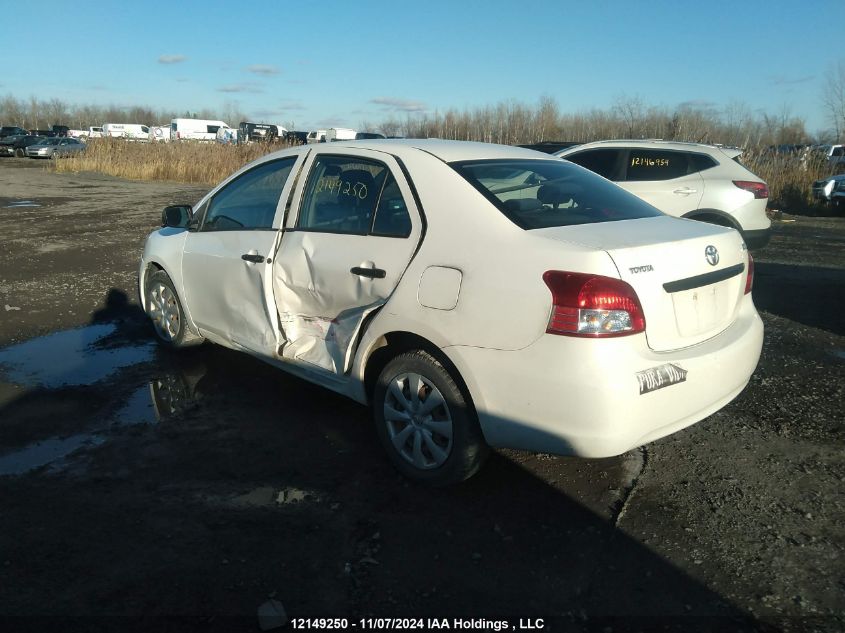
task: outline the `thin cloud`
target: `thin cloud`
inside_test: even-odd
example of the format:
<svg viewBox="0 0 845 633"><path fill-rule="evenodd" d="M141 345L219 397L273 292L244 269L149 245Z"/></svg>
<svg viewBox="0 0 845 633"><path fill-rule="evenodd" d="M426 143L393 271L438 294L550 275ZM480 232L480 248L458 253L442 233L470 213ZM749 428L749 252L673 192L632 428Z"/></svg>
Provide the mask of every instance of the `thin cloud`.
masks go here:
<svg viewBox="0 0 845 633"><path fill-rule="evenodd" d="M298 102L287 102L280 104L281 111L302 111L307 109L302 103Z"/></svg>
<svg viewBox="0 0 845 633"><path fill-rule="evenodd" d="M391 97L377 97L370 100L369 103L385 106L387 109L406 112L419 112L424 111L428 108L423 102Z"/></svg>
<svg viewBox="0 0 845 633"><path fill-rule="evenodd" d="M707 109L716 107L718 105L716 102L703 99L694 99L679 103L678 107L682 109L686 108L695 109Z"/></svg>
<svg viewBox="0 0 845 633"><path fill-rule="evenodd" d="M246 71L256 74L266 76L271 76L280 74L281 71L277 67L272 65L258 64L254 64L246 67Z"/></svg>
<svg viewBox="0 0 845 633"><path fill-rule="evenodd" d="M347 123L345 118L339 117L333 117L331 118L327 118L320 120L316 123L319 128L327 128L341 126L345 126Z"/></svg>
<svg viewBox="0 0 845 633"><path fill-rule="evenodd" d="M219 87L216 91L226 93L262 93L263 91L260 87L252 83L246 83L232 84Z"/></svg>
<svg viewBox="0 0 845 633"><path fill-rule="evenodd" d="M163 64L177 64L186 61L187 57L185 55L177 54L172 55L162 55L158 57L158 63Z"/></svg>
<svg viewBox="0 0 845 633"><path fill-rule="evenodd" d="M815 75L809 75L797 77L790 77L779 74L768 77L772 84L777 86L782 85L792 85L806 83L815 79Z"/></svg>

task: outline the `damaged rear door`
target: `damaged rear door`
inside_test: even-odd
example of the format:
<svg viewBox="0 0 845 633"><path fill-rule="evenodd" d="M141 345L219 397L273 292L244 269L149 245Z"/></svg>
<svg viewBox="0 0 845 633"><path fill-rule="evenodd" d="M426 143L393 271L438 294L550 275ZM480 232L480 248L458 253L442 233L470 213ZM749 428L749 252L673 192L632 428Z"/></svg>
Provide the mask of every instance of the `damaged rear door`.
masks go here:
<svg viewBox="0 0 845 633"><path fill-rule="evenodd" d="M272 255L276 247L281 222L280 201L290 189L289 176L294 166L303 159L301 154L261 163L234 178L218 190L203 207L197 230L189 233L186 239L182 262L182 267L187 307L196 325L204 335L225 345L244 348L263 354L272 355L277 345L276 315L272 299Z"/></svg>
<svg viewBox="0 0 845 633"><path fill-rule="evenodd" d="M323 150L315 153L310 160L307 179L300 187L302 191L298 213L290 217L273 265L273 287L284 342L280 353L283 358L302 361L337 374L345 373L350 367L358 334L365 317L386 303L401 278L421 239L423 222L397 160L383 153L365 150L338 152Z"/></svg>

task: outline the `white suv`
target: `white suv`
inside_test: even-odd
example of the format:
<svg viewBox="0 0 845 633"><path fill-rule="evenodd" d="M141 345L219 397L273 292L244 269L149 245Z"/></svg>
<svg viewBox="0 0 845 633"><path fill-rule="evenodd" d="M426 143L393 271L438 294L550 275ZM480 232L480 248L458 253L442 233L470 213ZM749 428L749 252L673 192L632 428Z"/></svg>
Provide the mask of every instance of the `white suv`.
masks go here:
<svg viewBox="0 0 845 633"><path fill-rule="evenodd" d="M739 163L740 150L695 143L648 140L615 140L592 142L558 151L555 155L580 165L605 177L669 215L694 219L733 228L740 232L749 248L761 248L769 242L771 223L766 214L768 191L766 183Z"/></svg>

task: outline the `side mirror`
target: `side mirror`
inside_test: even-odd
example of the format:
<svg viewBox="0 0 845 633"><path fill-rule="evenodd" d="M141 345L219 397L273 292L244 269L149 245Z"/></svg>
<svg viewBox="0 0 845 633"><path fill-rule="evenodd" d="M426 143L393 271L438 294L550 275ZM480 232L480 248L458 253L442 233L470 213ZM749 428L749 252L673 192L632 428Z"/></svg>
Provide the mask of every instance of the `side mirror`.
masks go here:
<svg viewBox="0 0 845 633"><path fill-rule="evenodd" d="M177 228L186 228L193 217L193 208L189 205L174 205L163 208L161 225L164 227Z"/></svg>

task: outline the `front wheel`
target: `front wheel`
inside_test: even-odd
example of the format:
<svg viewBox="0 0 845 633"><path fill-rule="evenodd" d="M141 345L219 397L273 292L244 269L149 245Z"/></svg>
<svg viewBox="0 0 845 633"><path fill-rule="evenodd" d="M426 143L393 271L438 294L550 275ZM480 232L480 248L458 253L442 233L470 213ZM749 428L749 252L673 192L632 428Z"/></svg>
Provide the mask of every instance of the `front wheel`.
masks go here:
<svg viewBox="0 0 845 633"><path fill-rule="evenodd" d="M159 270L147 277L145 299L145 311L152 321L156 334L161 342L171 347L178 348L201 343L203 339L189 331L181 304L171 279L163 270Z"/></svg>
<svg viewBox="0 0 845 633"><path fill-rule="evenodd" d="M373 411L377 433L392 463L403 475L417 482L439 486L457 483L470 477L480 468L488 452L474 411L454 379L440 362L427 352L419 350L399 355L388 363L382 371L374 388Z"/></svg>
<svg viewBox="0 0 845 633"><path fill-rule="evenodd" d="M14 152L15 157L20 158L25 157L25 153L24 149L20 148L16 148Z"/></svg>

